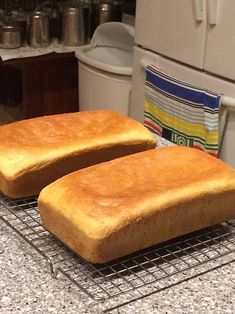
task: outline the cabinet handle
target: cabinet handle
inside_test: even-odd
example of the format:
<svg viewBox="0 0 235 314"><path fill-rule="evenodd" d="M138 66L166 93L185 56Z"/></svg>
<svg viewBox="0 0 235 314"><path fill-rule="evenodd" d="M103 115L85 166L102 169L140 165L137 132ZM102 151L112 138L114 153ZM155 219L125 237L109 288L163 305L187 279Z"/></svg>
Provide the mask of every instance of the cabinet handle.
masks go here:
<svg viewBox="0 0 235 314"><path fill-rule="evenodd" d="M217 24L218 14L218 1L216 0L208 0L208 20L210 25L215 25Z"/></svg>
<svg viewBox="0 0 235 314"><path fill-rule="evenodd" d="M200 22L203 21L204 17L204 0L193 0L193 4L195 15L196 21Z"/></svg>

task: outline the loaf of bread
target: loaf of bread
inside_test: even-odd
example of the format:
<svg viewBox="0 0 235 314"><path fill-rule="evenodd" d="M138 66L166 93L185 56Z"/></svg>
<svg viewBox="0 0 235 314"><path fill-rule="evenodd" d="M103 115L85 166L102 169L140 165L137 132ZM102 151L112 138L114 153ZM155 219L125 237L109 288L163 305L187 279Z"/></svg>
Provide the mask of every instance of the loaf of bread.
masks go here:
<svg viewBox="0 0 235 314"><path fill-rule="evenodd" d="M12 198L20 198L38 194L42 188L62 176L76 170L118 157L134 153L152 148L156 146L156 137L152 135L150 131L138 122L124 115L110 111L100 110L47 116L15 122L10 124L0 126L0 190L6 195Z"/></svg>
<svg viewBox="0 0 235 314"><path fill-rule="evenodd" d="M149 150L120 158L74 172L56 181L42 190L38 198L39 209L43 225L53 234L79 255L91 263L104 263L136 251L176 237L235 217L235 170L223 162L201 151L191 148L175 146Z"/></svg>

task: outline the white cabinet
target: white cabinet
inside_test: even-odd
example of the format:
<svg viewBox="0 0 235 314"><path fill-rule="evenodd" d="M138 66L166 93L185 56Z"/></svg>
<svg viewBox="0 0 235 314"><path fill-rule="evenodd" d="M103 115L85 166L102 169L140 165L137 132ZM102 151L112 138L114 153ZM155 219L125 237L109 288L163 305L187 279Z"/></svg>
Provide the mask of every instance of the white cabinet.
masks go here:
<svg viewBox="0 0 235 314"><path fill-rule="evenodd" d="M215 6L211 6L208 17L208 21L207 36L205 53L204 68L206 71L210 72L226 77L230 79L235 80L235 0L212 0L211 2Z"/></svg>
<svg viewBox="0 0 235 314"><path fill-rule="evenodd" d="M137 0L136 19L136 34L135 39L136 43L146 48L163 55L184 63L234 80L235 76L235 1L233 0Z"/></svg>

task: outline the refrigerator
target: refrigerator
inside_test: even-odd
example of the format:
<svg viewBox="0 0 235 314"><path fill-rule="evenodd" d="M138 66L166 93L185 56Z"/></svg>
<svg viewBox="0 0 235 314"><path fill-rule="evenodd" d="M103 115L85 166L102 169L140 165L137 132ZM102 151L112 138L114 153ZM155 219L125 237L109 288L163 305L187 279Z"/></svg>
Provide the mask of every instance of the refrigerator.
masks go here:
<svg viewBox="0 0 235 314"><path fill-rule="evenodd" d="M135 44L133 58L132 90L130 100L129 115L135 119L143 123L144 117L145 82L146 69L147 65L152 64L165 73L171 76L176 77L190 84L207 89L222 95L221 105L227 108L228 112L222 145L220 154L220 158L235 167L235 63L234 59L235 55L235 37L234 33L235 25L235 0L229 0L137 0L136 5L135 28Z"/></svg>

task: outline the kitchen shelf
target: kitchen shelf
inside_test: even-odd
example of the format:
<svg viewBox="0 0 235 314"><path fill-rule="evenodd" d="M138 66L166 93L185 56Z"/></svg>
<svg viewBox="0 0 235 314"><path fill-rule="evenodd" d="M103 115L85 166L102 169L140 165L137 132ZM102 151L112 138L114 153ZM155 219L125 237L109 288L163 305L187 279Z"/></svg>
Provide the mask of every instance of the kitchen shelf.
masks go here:
<svg viewBox="0 0 235 314"><path fill-rule="evenodd" d="M15 231L38 252L46 259L49 265L52 276L56 278L59 272L63 274L85 293L94 300L99 303L104 303L109 300L117 300L111 304L118 306L146 296L184 281L221 266L226 263L234 261L235 255L235 219L186 235L127 256L106 264L98 265L94 265L87 262L79 256L75 254L51 234L42 226L38 209L36 197L16 200L11 200L0 193L0 218Z"/></svg>

